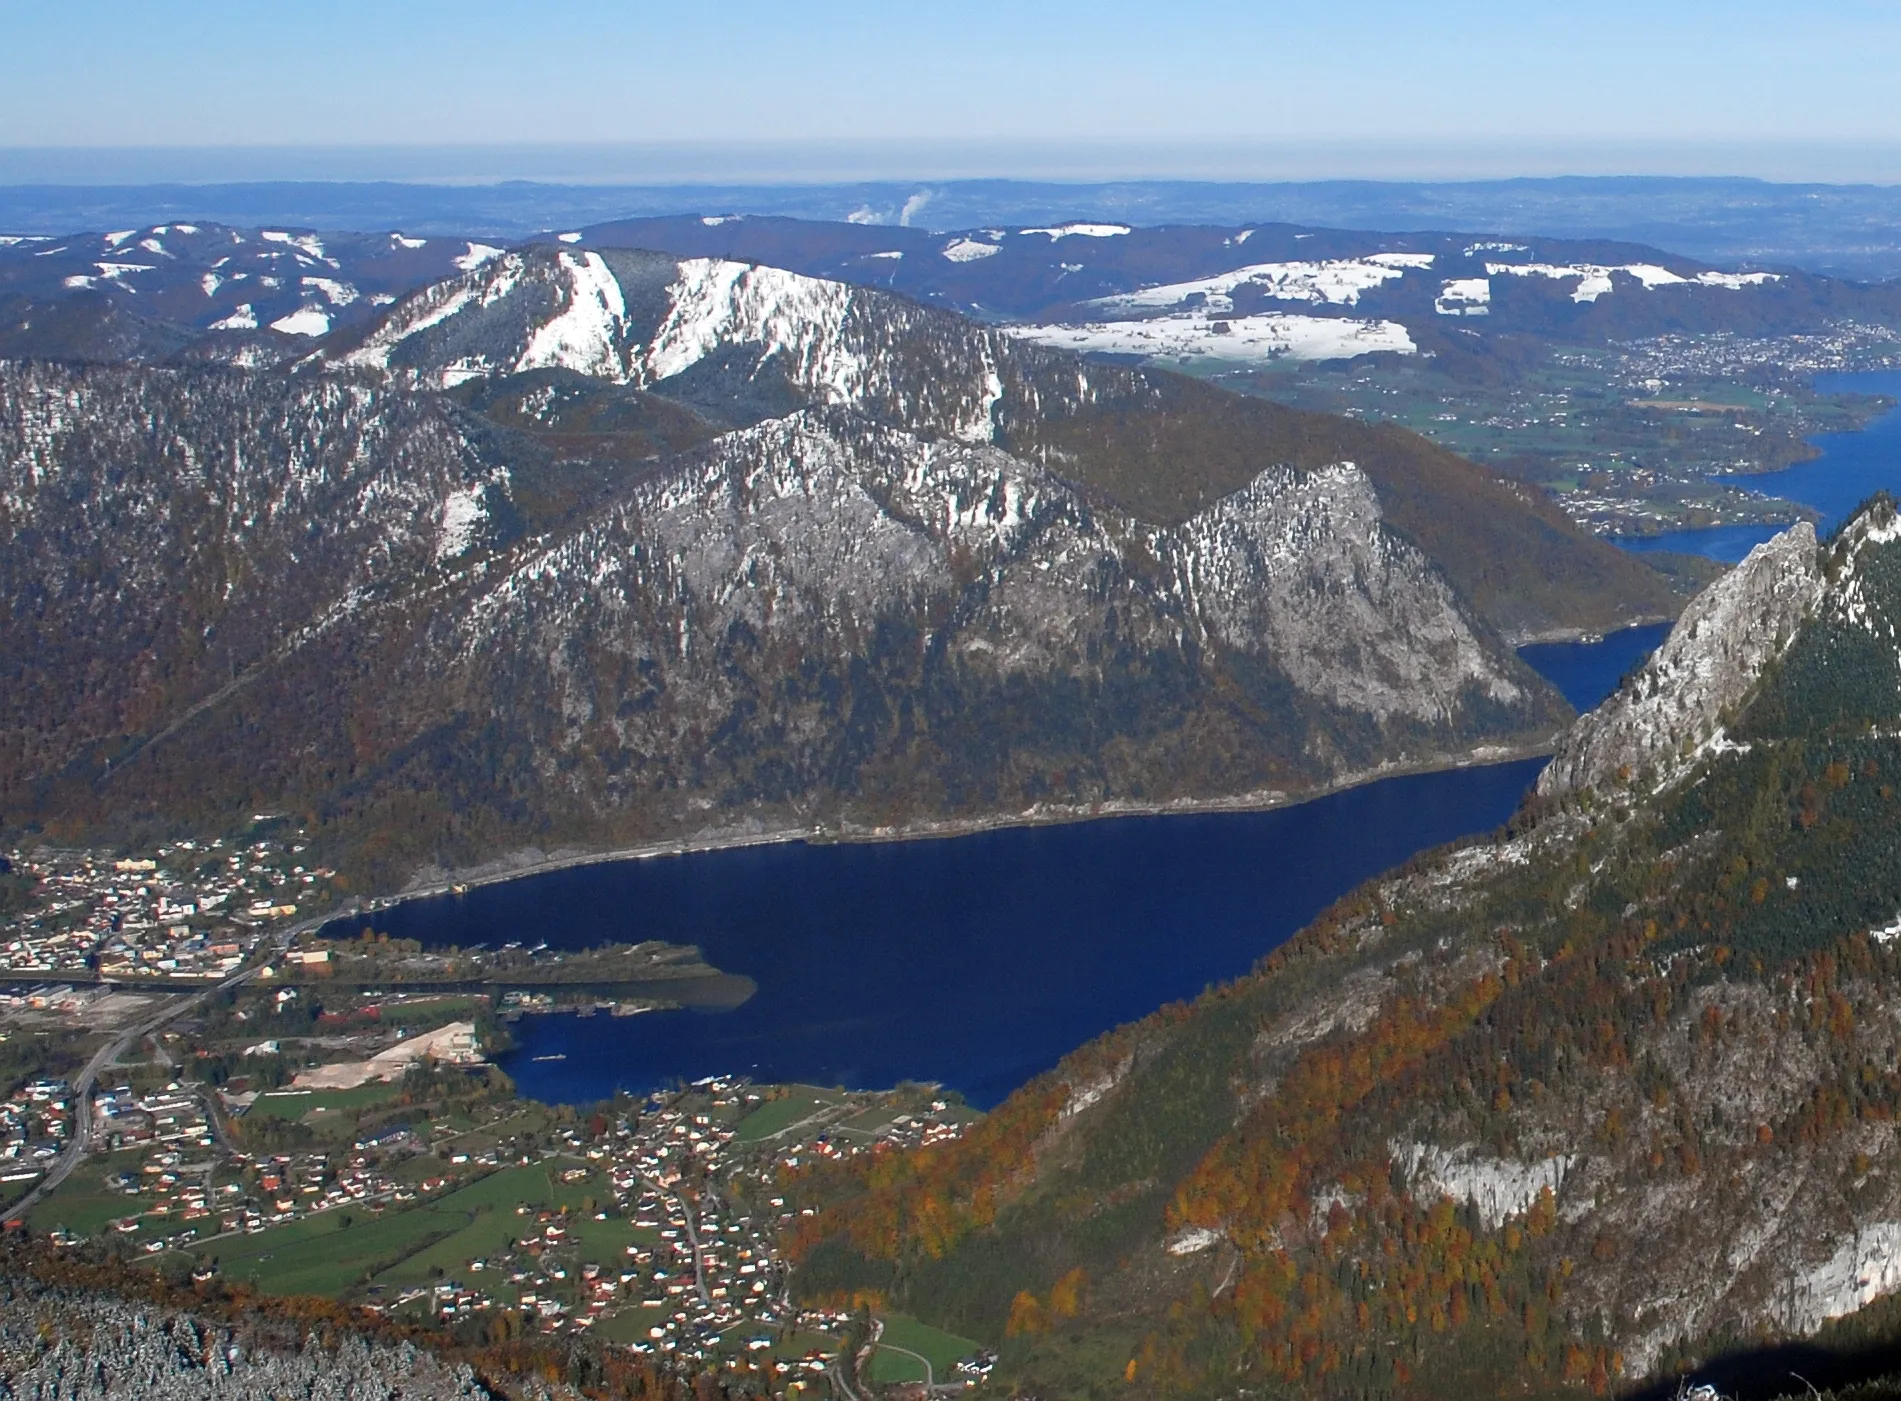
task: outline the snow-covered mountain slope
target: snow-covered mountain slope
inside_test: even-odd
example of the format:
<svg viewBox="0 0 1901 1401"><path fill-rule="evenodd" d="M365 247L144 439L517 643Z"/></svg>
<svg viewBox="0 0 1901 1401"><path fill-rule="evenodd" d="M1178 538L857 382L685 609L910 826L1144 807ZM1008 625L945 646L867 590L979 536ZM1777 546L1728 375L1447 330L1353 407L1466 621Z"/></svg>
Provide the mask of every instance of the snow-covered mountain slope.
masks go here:
<svg viewBox="0 0 1901 1401"><path fill-rule="evenodd" d="M426 387L500 386L520 377L564 373L657 396L724 428L746 426L808 406L845 407L924 438L992 444L1046 466L1103 500L1157 524L1173 524L1244 486L1270 464L1315 469L1353 459L1370 474L1394 525L1422 545L1489 622L1514 635L1597 629L1674 609L1660 580L1612 547L1582 538L1537 499L1417 440L1286 409L1172 375L1092 361L1023 340L1020 327L988 327L872 289L732 261L546 247L503 256L406 299L352 344L333 345L315 364ZM1285 317L1284 334L1330 337L1353 329L1347 321ZM1168 328L1167 319L1130 324L1137 335Z"/></svg>
<svg viewBox="0 0 1901 1401"><path fill-rule="evenodd" d="M587 251L532 249L501 256L462 276L422 290L394 308L355 345L330 352L327 365L388 376L400 383L447 389L466 381L557 368L669 395L744 423L805 403L850 407L964 441L991 441L998 431L992 412L1004 395L1000 363L1013 355L1007 339L963 321L877 293L763 266L716 259L678 259L623 250ZM1086 396L1086 388L1071 384L1070 399Z"/></svg>
<svg viewBox="0 0 1901 1401"><path fill-rule="evenodd" d="M1779 268L1716 268L1638 244L1448 233L1395 234L1284 225L1130 227L1116 224L1114 235L1052 237L1044 230L1001 227L935 232L917 228L816 223L782 218L682 217L622 221L564 233L565 247L640 246L687 256L763 260L797 271L900 292L916 300L1026 327L1056 329L1158 318L1174 324L1160 346L1124 338L1096 347L1121 354L1175 357L1195 327L1206 340L1211 322L1239 323L1291 313L1341 320L1362 334L1273 340L1251 335L1230 343L1228 359L1343 358L1395 348L1364 329L1394 322L1417 343L1454 327L1486 336L1522 333L1568 341L1614 339L1688 329L1772 333L1819 330L1843 317L1892 325L1901 320L1901 285L1863 286Z"/></svg>
<svg viewBox="0 0 1901 1401"><path fill-rule="evenodd" d="M474 266L502 249L467 239L411 237L402 233L321 233L295 228L235 228L209 223L175 222L134 229L0 240L0 300L14 297L41 307L76 298L100 302L127 316L168 324L187 334L258 332L263 341L284 340L287 351L344 325L362 324L409 290Z"/></svg>
<svg viewBox="0 0 1901 1401"><path fill-rule="evenodd" d="M1240 366L1264 364L1287 358L1298 360L1342 360L1375 353L1414 355L1418 349L1404 326L1394 321L1265 313L1237 318L1190 313L1135 320L1105 321L1011 327L1011 333L1029 341L1074 352L1132 356L1160 364Z"/></svg>

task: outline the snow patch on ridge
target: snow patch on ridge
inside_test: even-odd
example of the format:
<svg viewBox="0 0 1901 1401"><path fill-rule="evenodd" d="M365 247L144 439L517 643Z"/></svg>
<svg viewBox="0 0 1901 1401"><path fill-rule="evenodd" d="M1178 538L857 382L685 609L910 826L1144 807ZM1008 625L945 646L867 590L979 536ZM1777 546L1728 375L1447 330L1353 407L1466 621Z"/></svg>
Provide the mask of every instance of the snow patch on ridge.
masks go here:
<svg viewBox="0 0 1901 1401"><path fill-rule="evenodd" d="M465 272L473 271L485 263L503 255L505 250L499 247L468 241L467 251L453 259L454 265Z"/></svg>
<svg viewBox="0 0 1901 1401"><path fill-rule="evenodd" d="M1489 278L1449 279L1443 283L1441 291L1435 301L1435 311L1441 315L1488 315L1491 298L1491 284Z"/></svg>
<svg viewBox="0 0 1901 1401"><path fill-rule="evenodd" d="M287 334L311 337L319 337L328 333L331 325L329 315L319 307L306 306L271 323L271 329Z"/></svg>
<svg viewBox="0 0 1901 1401"><path fill-rule="evenodd" d="M1604 265L1581 264L1569 265L1487 262L1486 271L1489 276L1508 275L1559 280L1577 278L1580 282L1570 295L1575 303L1591 303L1614 290L1613 273L1622 272L1636 280L1647 290L1668 286L1703 286L1737 290L1781 280L1781 275L1763 272L1741 274L1705 271L1686 277L1654 264Z"/></svg>
<svg viewBox="0 0 1901 1401"><path fill-rule="evenodd" d="M960 263L978 260L992 256L1001 251L998 244L965 238L958 238L946 245L941 251L944 258L950 261Z"/></svg>
<svg viewBox="0 0 1901 1401"><path fill-rule="evenodd" d="M625 379L618 347L624 330L626 307L621 287L600 255L590 251L577 255L564 251L558 255L560 268L566 273L566 305L560 313L537 328L513 367L516 372L547 368L565 368L587 375L615 379Z"/></svg>
<svg viewBox="0 0 1901 1401"><path fill-rule="evenodd" d="M850 402L863 387L867 367L861 358L846 348L842 332L853 294L848 285L811 278L773 268L720 259L702 258L683 260L671 292L671 304L644 357L642 369L646 382L658 382L683 372L725 345L736 343L763 345L766 354L786 355L797 382L826 392L836 402Z"/></svg>
<svg viewBox="0 0 1901 1401"><path fill-rule="evenodd" d="M1024 236L1040 234L1047 235L1052 242L1071 236L1102 238L1128 235L1132 229L1126 225L1103 223L1073 222L1057 226L1041 228L1026 228L1019 231Z"/></svg>
<svg viewBox="0 0 1901 1401"><path fill-rule="evenodd" d="M1234 292L1247 285L1274 300L1355 306L1362 293L1404 276L1407 271L1431 266L1434 255L1398 253L1351 259L1279 262L1251 265L1205 278L1157 286L1134 292L1096 299L1088 304L1109 311L1161 310L1178 306L1190 297L1200 296L1207 311L1232 310Z"/></svg>

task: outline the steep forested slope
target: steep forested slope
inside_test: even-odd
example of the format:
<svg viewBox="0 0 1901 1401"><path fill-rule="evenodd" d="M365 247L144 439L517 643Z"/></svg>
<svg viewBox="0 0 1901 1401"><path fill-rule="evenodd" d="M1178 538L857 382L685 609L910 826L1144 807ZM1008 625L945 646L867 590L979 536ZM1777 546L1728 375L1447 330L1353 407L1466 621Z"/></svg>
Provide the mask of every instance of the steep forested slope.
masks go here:
<svg viewBox="0 0 1901 1401"><path fill-rule="evenodd" d="M1046 1395L1510 1395L1629 1383L1732 1346L1806 1336L1901 1288L1901 1162L1892 1125L1901 1108L1901 950L1893 943L1901 917L1901 524L1884 498L1820 549L1803 529L1764 549L1695 604L1663 651L1565 742L1538 797L1506 832L1423 858L1353 894L1245 979L1105 1037L1011 1099L963 1143L814 1172L798 1188L820 1212L802 1231L803 1286L814 1294L865 1292L1003 1343L1005 1376Z"/></svg>

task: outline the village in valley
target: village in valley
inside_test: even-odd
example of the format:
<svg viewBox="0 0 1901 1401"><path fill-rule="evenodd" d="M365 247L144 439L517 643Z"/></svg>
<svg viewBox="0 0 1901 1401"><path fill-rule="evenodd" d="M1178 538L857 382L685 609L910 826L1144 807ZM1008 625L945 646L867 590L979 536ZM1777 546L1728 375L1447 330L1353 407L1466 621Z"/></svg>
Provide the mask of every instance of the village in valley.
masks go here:
<svg viewBox="0 0 1901 1401"><path fill-rule="evenodd" d="M262 838L244 845L176 843L143 856L44 851L10 854L0 966L0 1057L11 1090L0 1104L0 1204L15 1225L65 1242L100 1241L176 1275L247 1283L268 1293L325 1295L484 1343L536 1334L586 1333L636 1355L726 1369L772 1391L848 1395L841 1350L860 1386L964 1388L984 1378L993 1359L974 1343L904 1318L798 1306L778 1242L798 1217L785 1185L816 1161L955 1139L977 1115L932 1086L868 1092L714 1078L583 1108L521 1099L503 1069L519 1017L561 1011L643 1011L675 1004L666 993L721 977L685 951L657 943L560 954L540 949L430 950L380 935L323 939L308 911L334 905L333 872L300 864L301 843ZM603 1001L592 1000L602 985L637 989Z"/></svg>

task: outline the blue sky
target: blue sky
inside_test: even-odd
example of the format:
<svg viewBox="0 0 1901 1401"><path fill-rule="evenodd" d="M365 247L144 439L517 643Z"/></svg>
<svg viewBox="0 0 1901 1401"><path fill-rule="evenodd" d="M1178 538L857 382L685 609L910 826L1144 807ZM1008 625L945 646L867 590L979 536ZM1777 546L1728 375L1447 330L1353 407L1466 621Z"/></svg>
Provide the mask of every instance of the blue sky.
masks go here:
<svg viewBox="0 0 1901 1401"><path fill-rule="evenodd" d="M1649 143L1689 151L1720 143L1738 168L1754 144L1901 146L1901 0L1544 3L1489 0L1176 0L1168 5L1109 0L938 0L922 4L843 0L608 3L603 0L331 0L295 6L263 0L105 6L0 0L6 81L0 84L0 147L573 145L577 143L880 142L907 148L1023 150L1090 144L1152 151L1329 143L1362 148L1624 149Z"/></svg>

